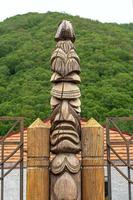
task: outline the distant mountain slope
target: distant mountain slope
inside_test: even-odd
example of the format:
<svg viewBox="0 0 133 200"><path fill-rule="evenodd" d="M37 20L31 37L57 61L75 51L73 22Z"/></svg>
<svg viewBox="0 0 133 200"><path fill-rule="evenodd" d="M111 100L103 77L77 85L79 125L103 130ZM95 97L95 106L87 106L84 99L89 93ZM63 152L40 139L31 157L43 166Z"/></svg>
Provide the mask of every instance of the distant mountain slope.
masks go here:
<svg viewBox="0 0 133 200"><path fill-rule="evenodd" d="M60 13L53 13L49 12L45 14L31 13L23 15L19 15L8 19L0 23L0 116L6 115L11 116L25 116L25 125L30 124L35 118L39 117L43 119L49 117L51 110L49 105L51 84L49 80L51 75L50 64L50 59L52 51L56 44L54 41L54 37L58 24L63 18L71 21L75 30L77 38L75 44L78 54L81 60L81 67L82 71L81 75L82 81L81 87L82 97L82 111L81 116L87 118L92 117L96 118L99 122L104 123L107 116L133 116L133 24L126 24L120 25L114 24L100 23L100 22Z"/></svg>

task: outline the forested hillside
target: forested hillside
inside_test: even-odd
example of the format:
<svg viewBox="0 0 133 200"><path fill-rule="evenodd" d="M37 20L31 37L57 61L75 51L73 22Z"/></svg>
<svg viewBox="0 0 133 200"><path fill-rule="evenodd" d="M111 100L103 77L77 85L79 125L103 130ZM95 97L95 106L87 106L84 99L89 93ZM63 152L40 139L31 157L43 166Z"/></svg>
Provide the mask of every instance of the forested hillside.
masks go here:
<svg viewBox="0 0 133 200"><path fill-rule="evenodd" d="M75 30L77 38L75 44L78 54L81 60L81 75L82 83L80 87L82 95L82 111L81 116L85 118L95 117L100 122L104 124L106 116L133 116L133 24L122 24L124 25L102 23L95 21L65 14L48 12L46 14L30 13L24 15L20 15L7 19L0 23L0 116L25 116L25 126L29 125L32 121L38 117L44 119L50 116L51 109L49 104L51 87L50 80L51 73L50 66L50 59L52 51L56 44L54 40L54 35L56 31L58 24L63 18L71 21Z"/></svg>

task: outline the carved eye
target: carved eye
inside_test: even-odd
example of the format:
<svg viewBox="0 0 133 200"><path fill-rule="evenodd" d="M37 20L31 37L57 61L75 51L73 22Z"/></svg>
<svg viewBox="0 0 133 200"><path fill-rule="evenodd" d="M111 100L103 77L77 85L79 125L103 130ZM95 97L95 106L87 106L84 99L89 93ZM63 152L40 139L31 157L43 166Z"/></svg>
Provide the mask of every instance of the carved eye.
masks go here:
<svg viewBox="0 0 133 200"><path fill-rule="evenodd" d="M77 99L71 100L69 101L70 105L74 106L75 107L80 107L81 103L80 99L79 98Z"/></svg>
<svg viewBox="0 0 133 200"><path fill-rule="evenodd" d="M60 104L61 100L56 98L52 96L50 102L51 107L52 109L56 107L56 106Z"/></svg>

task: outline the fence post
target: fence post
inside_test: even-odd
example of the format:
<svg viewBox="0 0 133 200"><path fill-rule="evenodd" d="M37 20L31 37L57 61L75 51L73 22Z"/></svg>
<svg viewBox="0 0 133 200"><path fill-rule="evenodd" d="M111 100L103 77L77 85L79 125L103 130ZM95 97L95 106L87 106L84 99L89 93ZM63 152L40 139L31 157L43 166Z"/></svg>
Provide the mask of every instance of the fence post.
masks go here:
<svg viewBox="0 0 133 200"><path fill-rule="evenodd" d="M91 118L83 127L82 130L82 200L103 200L105 199L104 186L104 135L103 128L95 119Z"/></svg>
<svg viewBox="0 0 133 200"><path fill-rule="evenodd" d="M27 134L27 153L28 157L27 168L27 200L49 200L49 150L49 128L45 126L43 122L38 118L28 129Z"/></svg>

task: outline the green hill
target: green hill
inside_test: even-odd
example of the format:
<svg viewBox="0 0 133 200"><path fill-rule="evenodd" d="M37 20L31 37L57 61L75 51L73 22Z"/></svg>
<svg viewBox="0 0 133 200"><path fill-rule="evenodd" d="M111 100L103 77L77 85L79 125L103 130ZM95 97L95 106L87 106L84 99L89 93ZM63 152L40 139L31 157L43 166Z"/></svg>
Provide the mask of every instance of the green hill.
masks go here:
<svg viewBox="0 0 133 200"><path fill-rule="evenodd" d="M53 13L49 12L45 14L31 13L23 15L19 15L10 18L0 23L0 116L25 116L25 126L29 125L32 121L38 117L43 119L49 117L51 111L49 103L51 85L49 80L51 75L50 64L50 59L52 51L56 44L54 40L54 35L57 29L58 24L63 18L71 21L75 30L77 38L75 44L78 54L81 60L81 74L82 82L81 87L82 99L82 111L81 116L86 118L95 117L100 123L105 123L105 118L108 116L133 116L133 24L125 24L121 25L110 23L100 23L100 22L60 13ZM128 129L132 128L129 125Z"/></svg>

